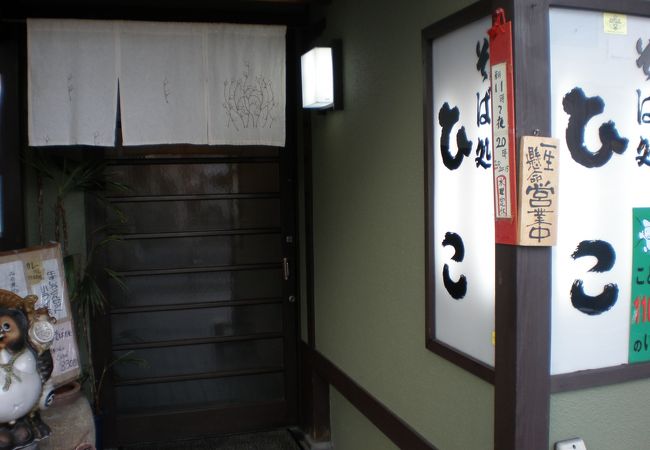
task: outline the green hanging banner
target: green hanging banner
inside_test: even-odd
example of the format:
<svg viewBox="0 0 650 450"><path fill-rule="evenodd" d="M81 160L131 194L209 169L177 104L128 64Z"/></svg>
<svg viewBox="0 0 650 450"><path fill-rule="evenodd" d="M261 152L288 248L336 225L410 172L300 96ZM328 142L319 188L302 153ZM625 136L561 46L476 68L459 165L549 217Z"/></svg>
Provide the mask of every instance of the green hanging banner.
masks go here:
<svg viewBox="0 0 650 450"><path fill-rule="evenodd" d="M629 348L629 363L650 361L650 208L633 208L633 237L631 298L631 314Z"/></svg>

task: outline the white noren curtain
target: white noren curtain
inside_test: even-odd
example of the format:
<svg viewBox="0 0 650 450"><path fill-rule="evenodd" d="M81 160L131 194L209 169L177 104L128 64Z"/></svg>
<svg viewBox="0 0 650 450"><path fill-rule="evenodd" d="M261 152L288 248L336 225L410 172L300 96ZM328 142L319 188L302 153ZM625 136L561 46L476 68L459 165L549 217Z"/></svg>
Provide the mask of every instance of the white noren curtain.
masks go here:
<svg viewBox="0 0 650 450"><path fill-rule="evenodd" d="M262 145L285 146L285 63L285 26L60 20L28 20L29 86L29 145L86 145L113 146L114 142L118 83L119 87L123 146L179 143L225 145Z"/></svg>
<svg viewBox="0 0 650 450"><path fill-rule="evenodd" d="M76 20L40 20L28 20L28 110L29 144L35 146L58 145L85 145L108 146L114 145L117 98L117 71L114 23Z"/></svg>

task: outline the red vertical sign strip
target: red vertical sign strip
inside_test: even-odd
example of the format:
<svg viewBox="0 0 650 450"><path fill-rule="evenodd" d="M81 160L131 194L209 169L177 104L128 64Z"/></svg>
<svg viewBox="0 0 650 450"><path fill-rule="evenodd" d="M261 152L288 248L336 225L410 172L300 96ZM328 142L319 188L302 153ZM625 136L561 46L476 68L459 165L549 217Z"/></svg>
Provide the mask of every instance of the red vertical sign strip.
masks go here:
<svg viewBox="0 0 650 450"><path fill-rule="evenodd" d="M505 14L503 9L497 9L493 15L493 26L488 32L490 40L490 55L491 77L493 154L495 217L495 238L497 244L517 244L517 198L515 125L513 79L512 34L511 21L505 22Z"/></svg>

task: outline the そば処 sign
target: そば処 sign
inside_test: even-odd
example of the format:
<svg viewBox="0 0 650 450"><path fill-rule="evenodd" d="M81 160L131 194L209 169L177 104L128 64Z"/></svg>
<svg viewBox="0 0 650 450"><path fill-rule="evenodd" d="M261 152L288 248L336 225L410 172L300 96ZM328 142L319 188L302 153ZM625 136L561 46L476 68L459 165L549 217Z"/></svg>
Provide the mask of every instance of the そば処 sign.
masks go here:
<svg viewBox="0 0 650 450"><path fill-rule="evenodd" d="M490 50L487 32L491 25L491 17L486 17L432 40L432 145L429 156L433 164L433 173L429 174L433 184L433 197L430 206L433 210L433 231L430 241L433 251L432 277L434 281L434 297L435 339L460 352L489 366L494 365L494 348L492 341L494 326L494 222L492 119L490 73Z"/></svg>

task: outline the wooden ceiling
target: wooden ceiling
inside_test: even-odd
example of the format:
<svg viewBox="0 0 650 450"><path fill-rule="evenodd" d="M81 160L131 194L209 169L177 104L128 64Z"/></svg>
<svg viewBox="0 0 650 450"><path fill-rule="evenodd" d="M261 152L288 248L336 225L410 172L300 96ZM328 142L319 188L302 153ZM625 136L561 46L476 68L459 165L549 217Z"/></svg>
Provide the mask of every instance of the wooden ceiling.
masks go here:
<svg viewBox="0 0 650 450"><path fill-rule="evenodd" d="M20 20L31 17L106 19L160 20L179 21L223 21L257 23L279 23L300 25L307 24L310 6L328 4L331 0L48 0L23 0L14 4L0 6L0 20L5 21Z"/></svg>

